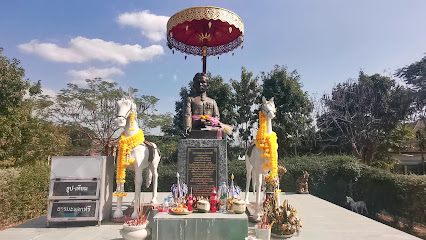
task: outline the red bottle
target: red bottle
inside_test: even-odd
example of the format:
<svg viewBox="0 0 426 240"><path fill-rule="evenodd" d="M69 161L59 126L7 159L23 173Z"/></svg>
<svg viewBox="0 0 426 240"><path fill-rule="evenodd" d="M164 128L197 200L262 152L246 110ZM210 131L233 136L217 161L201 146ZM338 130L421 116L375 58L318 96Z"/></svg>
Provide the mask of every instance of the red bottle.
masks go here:
<svg viewBox="0 0 426 240"><path fill-rule="evenodd" d="M217 204L217 196L216 189L217 188L213 187L210 199L210 212L212 213L216 213L217 207L216 208Z"/></svg>
<svg viewBox="0 0 426 240"><path fill-rule="evenodd" d="M192 189L191 187L191 192L188 198L187 203L188 211L193 211L193 198L192 193Z"/></svg>

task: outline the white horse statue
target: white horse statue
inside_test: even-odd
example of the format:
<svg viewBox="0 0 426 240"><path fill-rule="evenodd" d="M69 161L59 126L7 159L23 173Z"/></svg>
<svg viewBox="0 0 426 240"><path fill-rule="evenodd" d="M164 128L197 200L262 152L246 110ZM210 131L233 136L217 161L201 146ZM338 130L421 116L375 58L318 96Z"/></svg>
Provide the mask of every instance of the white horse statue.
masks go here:
<svg viewBox="0 0 426 240"><path fill-rule="evenodd" d="M253 191L256 195L256 201L255 212L253 215L253 219L260 222L261 214L259 208L261 197L263 174L267 174L270 168L264 168L264 164L269 160L261 156L263 153L259 148L252 145L246 152L245 156L246 168L247 171L246 176L247 179L246 186L245 200L248 205L249 201L248 198L250 181L252 178ZM268 135L273 133L271 119L276 118L276 110L274 102L272 97L269 101L266 101L265 97L262 97L262 103L261 111L266 119L266 133L263 133ZM270 154L278 154L277 152ZM258 134L259 134L260 129L259 127Z"/></svg>
<svg viewBox="0 0 426 240"><path fill-rule="evenodd" d="M125 96L121 88L119 90L122 97L121 99L117 101L117 116L115 120L116 126L124 129L119 141L119 151L117 159L117 187L114 195L117 196L117 207L113 215L113 218L120 218L124 216L121 208L122 206L122 198L127 195L124 191L125 173L127 166L131 166L135 171L134 178L135 189L134 210L131 216L133 218L137 218L138 214L137 210L140 205L140 197L142 182L142 175L143 169L147 168L148 170L146 187L150 187L149 186L153 180L153 194L151 203L157 203L157 196L158 174L157 170L160 160L160 152L154 143L145 142L142 130L138 126L138 122L136 116L136 106L131 97L134 90L129 87L129 95Z"/></svg>
<svg viewBox="0 0 426 240"><path fill-rule="evenodd" d="M367 206L366 208L366 203L363 201L359 201L355 202L351 197L346 196L347 202L351 206L351 210L356 212L359 213L359 209L361 210L361 214L363 214L365 209L365 211L368 215Z"/></svg>

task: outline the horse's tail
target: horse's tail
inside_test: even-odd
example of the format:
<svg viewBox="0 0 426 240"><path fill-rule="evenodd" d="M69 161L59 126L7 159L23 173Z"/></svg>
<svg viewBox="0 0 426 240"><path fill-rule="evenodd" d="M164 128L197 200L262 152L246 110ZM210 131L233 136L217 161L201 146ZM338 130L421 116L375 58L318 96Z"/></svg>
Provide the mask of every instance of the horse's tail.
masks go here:
<svg viewBox="0 0 426 240"><path fill-rule="evenodd" d="M146 182L146 187L148 188L151 184L153 176L152 170L151 168L154 161L154 160L157 156L157 154L159 159L161 156L160 150L158 149L156 144L151 142L154 151L153 154L153 162L150 163L150 166L147 167ZM158 166L158 162L156 167L155 165L154 167L156 168Z"/></svg>
<svg viewBox="0 0 426 240"><path fill-rule="evenodd" d="M251 172L247 172L247 184L251 183L249 182L251 181L253 192L255 195L256 183L254 173L254 168L250 161L250 157L248 153L249 150L248 149L245 153L244 158L246 165L246 170ZM248 184L247 187L249 186ZM247 190L248 192L248 189Z"/></svg>
<svg viewBox="0 0 426 240"><path fill-rule="evenodd" d="M148 167L147 169L146 180L146 187L148 188L150 185L152 181L152 177L153 175L151 170L152 169Z"/></svg>

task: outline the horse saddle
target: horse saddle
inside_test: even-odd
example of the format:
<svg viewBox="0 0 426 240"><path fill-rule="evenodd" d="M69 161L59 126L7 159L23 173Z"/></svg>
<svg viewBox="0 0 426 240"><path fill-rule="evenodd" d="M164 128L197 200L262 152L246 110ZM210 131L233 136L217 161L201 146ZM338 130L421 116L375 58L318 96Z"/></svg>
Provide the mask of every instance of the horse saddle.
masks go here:
<svg viewBox="0 0 426 240"><path fill-rule="evenodd" d="M143 144L146 146L147 146L149 153L148 162L152 162L154 158L154 154L155 152L154 153L155 149L158 153L160 157L161 155L161 153L159 149L155 147L154 146L151 142L145 140Z"/></svg>
<svg viewBox="0 0 426 240"><path fill-rule="evenodd" d="M251 157L252 152L255 146L256 146L255 143L253 143L248 147L247 152L248 157Z"/></svg>

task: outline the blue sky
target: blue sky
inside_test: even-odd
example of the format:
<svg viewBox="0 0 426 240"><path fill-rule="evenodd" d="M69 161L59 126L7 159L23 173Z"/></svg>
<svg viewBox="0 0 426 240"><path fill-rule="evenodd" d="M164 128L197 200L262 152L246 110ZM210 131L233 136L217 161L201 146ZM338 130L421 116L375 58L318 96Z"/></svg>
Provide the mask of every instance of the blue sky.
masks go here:
<svg viewBox="0 0 426 240"><path fill-rule="evenodd" d="M226 0L118 1L114 0L90 1L24 1L2 1L0 19L0 47L4 48L3 56L20 59L26 71L26 76L33 81L41 80L46 94L65 88L67 83L72 82L79 84L86 78L102 77L116 81L124 88L130 86L140 89L140 94L153 95L160 99L157 109L162 112L174 112L174 102L178 99L179 88L187 85L196 72L200 72L202 65L199 57L189 56L185 61L184 54L176 51L174 56L165 44L165 24L170 16L183 9L196 6L215 6L229 9L241 17L245 26L244 50L235 50L235 57L229 53L221 55L219 62L216 57L208 57L207 68L214 75L220 75L227 81L240 78L241 65L256 75L272 70L275 64L285 65L291 70L298 69L304 90L313 95L330 91L335 84L357 76L360 69L369 74L379 73L388 75L398 69L421 59L426 52L426 0L361 0L353 1L331 0L302 0L236 1Z"/></svg>

